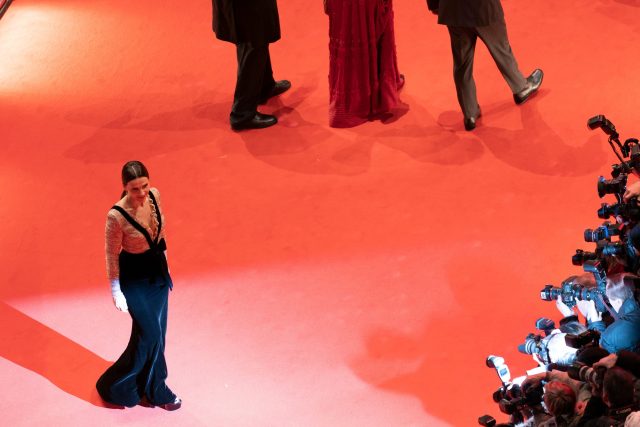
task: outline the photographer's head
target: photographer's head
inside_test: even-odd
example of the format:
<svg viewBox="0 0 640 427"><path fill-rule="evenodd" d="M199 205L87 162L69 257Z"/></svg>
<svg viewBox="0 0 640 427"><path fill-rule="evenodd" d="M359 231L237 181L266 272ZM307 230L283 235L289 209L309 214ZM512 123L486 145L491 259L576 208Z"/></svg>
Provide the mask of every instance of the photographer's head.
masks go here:
<svg viewBox="0 0 640 427"><path fill-rule="evenodd" d="M570 347L566 344L566 334L559 331L550 335L544 339L546 345L548 358L550 363L555 363L562 366L569 366L575 361L576 357L577 349Z"/></svg>
<svg viewBox="0 0 640 427"><path fill-rule="evenodd" d="M634 403L634 387L636 379L630 372L618 367L614 367L607 370L604 376L603 384L602 397L607 406L612 409L621 408L630 405Z"/></svg>
<svg viewBox="0 0 640 427"><path fill-rule="evenodd" d="M613 309L618 312L625 301L634 298L636 276L624 273L619 273L607 278L606 295Z"/></svg>
<svg viewBox="0 0 640 427"><path fill-rule="evenodd" d="M544 402L547 409L553 416L570 416L574 414L576 402L576 395L573 389L565 383L558 381L551 381L544 386Z"/></svg>

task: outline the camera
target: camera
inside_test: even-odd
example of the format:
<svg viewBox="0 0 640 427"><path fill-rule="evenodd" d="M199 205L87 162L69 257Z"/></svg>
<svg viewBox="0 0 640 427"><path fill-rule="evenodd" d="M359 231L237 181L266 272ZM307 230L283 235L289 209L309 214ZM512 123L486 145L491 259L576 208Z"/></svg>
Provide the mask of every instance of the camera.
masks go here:
<svg viewBox="0 0 640 427"><path fill-rule="evenodd" d="M596 346L599 344L600 336L600 332L596 330L588 330L579 334L567 334L565 337L565 342L567 346L578 349L581 349L588 346Z"/></svg>
<svg viewBox="0 0 640 427"><path fill-rule="evenodd" d="M600 198L604 197L607 194L616 194L622 196L626 190L627 178L627 174L625 174L620 171L620 167L616 168L617 175L615 178L608 180L601 175L598 180L597 187L598 194Z"/></svg>
<svg viewBox="0 0 640 427"><path fill-rule="evenodd" d="M602 225L595 229L585 229L584 234L584 240L587 242L597 242L603 240L610 241L612 236L619 236L621 232L617 225L611 223L607 221L602 224ZM582 266L582 263L578 264Z"/></svg>
<svg viewBox="0 0 640 427"><path fill-rule="evenodd" d="M510 416L510 425L516 424L532 418L537 414L543 411L541 407L542 398L544 391L542 385L534 387L530 387L525 390L516 382L512 382L509 369L502 357L491 355L486 358L486 365L491 368L495 369L503 385L495 391L492 396L493 400L498 404L500 411ZM479 424L485 426L496 426L494 418L486 414L478 419ZM518 377L514 381L525 379L524 377Z"/></svg>
<svg viewBox="0 0 640 427"><path fill-rule="evenodd" d="M608 219L611 217L621 217L623 220L637 222L640 218L640 208L635 200L627 203L623 202L612 204L602 203L600 208L597 212L598 217L602 219Z"/></svg>
<svg viewBox="0 0 640 427"><path fill-rule="evenodd" d="M513 415L541 404L543 398L544 390L542 384L527 388L524 392L521 387L516 384L510 390L509 394L497 401L500 411L508 415Z"/></svg>
<svg viewBox="0 0 640 427"><path fill-rule="evenodd" d="M606 368L604 367L593 368L587 365L583 364L579 362L576 362L568 368L567 373L570 378L580 381L589 383L593 385L598 389L602 389L602 385Z"/></svg>
<svg viewBox="0 0 640 427"><path fill-rule="evenodd" d="M572 264L576 266L581 266L587 261L594 260L598 258L598 254L594 252L589 252L579 249L577 249L575 254L572 257Z"/></svg>
<svg viewBox="0 0 640 427"><path fill-rule="evenodd" d="M549 284L544 287L540 292L541 299L545 301L553 301L560 297L563 303L569 307L575 306L577 300L596 301L600 300L601 291L596 287L588 287L573 282L576 276L573 276L563 282L559 288Z"/></svg>
<svg viewBox="0 0 640 427"><path fill-rule="evenodd" d="M521 353L531 355L535 355L540 364L548 365L556 360L551 360L549 344L553 337L561 332L555 328L555 323L551 320L547 318L540 318L536 320L535 325L536 329L544 332L544 336L539 334L529 333L526 337L524 343L518 345L518 351Z"/></svg>

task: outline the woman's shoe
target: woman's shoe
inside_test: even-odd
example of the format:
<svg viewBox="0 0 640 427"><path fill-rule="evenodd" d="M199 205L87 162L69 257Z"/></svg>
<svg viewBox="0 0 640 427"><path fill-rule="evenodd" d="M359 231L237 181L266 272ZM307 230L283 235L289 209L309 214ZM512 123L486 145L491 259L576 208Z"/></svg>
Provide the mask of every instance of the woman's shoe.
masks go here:
<svg viewBox="0 0 640 427"><path fill-rule="evenodd" d="M399 91L405 86L406 80L404 74L399 74L399 78L397 84L397 91Z"/></svg>
<svg viewBox="0 0 640 427"><path fill-rule="evenodd" d="M181 399L177 396L174 401L175 402L159 405L159 407L168 411L172 411L176 410L180 408L182 403Z"/></svg>

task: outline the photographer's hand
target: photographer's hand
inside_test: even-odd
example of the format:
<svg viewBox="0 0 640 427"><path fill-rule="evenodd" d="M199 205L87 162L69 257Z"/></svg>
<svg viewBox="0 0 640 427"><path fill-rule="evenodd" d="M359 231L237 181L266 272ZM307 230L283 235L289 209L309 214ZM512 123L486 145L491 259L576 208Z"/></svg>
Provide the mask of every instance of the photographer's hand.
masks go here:
<svg viewBox="0 0 640 427"><path fill-rule="evenodd" d="M627 186L625 192L623 195L623 199L626 203L627 202L632 198L636 197L636 198L640 197L640 181L637 181L633 183L628 185Z"/></svg>
<svg viewBox="0 0 640 427"><path fill-rule="evenodd" d="M556 306L560 312L564 317L566 317L574 315L573 309L569 307L562 301L562 297L558 296L556 300Z"/></svg>
<svg viewBox="0 0 640 427"><path fill-rule="evenodd" d="M581 314L585 317L588 323L598 322L602 320L602 315L596 308L594 301L576 300L576 305Z"/></svg>
<svg viewBox="0 0 640 427"><path fill-rule="evenodd" d="M538 386L541 382L546 380L547 378L547 372L542 372L542 373L531 375L526 377L522 383L521 388L524 393L527 389L531 387Z"/></svg>
<svg viewBox="0 0 640 427"><path fill-rule="evenodd" d="M614 367L617 361L618 356L614 353L611 354L601 359L597 362L593 364L593 368L604 367L608 369Z"/></svg>

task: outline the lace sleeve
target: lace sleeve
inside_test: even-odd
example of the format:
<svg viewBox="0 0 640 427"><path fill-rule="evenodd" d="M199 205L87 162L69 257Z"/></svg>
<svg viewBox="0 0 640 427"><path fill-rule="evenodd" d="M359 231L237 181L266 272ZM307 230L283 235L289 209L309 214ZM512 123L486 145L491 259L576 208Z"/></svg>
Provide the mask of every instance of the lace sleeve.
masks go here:
<svg viewBox="0 0 640 427"><path fill-rule="evenodd" d="M118 279L119 277L119 255L122 248L122 244L123 234L121 226L114 211L110 211L108 215L105 230L105 246L106 264L107 276L109 280Z"/></svg>
<svg viewBox="0 0 640 427"><path fill-rule="evenodd" d="M162 222L161 238L165 238L166 240L166 223L164 215L164 211L162 206L161 197L159 192L157 188L155 188L155 187L150 189L154 196L158 205L158 210L160 211L156 213L161 216Z"/></svg>

